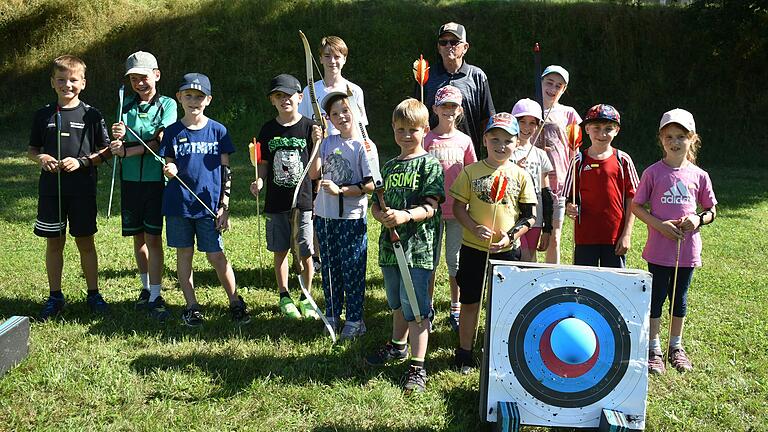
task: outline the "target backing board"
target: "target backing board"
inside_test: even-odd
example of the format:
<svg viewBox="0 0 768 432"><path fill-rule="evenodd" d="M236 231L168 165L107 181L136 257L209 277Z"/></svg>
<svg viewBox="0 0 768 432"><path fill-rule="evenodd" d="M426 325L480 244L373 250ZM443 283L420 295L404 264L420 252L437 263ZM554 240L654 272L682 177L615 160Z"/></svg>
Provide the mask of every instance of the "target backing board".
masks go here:
<svg viewBox="0 0 768 432"><path fill-rule="evenodd" d="M491 279L480 385L480 414L486 421L496 422L498 402L517 402L521 424L557 427L598 428L602 409L616 410L624 414L632 430L644 430L648 377L647 370L651 275L646 271L497 261L491 261L489 272ZM578 329L569 333L561 329Z"/></svg>

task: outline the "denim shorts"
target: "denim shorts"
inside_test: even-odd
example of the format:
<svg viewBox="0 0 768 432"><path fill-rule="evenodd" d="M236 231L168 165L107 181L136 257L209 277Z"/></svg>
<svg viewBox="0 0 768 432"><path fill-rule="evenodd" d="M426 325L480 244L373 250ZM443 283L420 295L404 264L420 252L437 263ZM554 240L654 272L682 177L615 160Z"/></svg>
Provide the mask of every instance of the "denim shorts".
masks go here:
<svg viewBox="0 0 768 432"><path fill-rule="evenodd" d="M284 212L280 213L267 213L265 226L266 236L267 250L271 252L283 252L291 249L292 222L292 212ZM307 257L314 254L312 211L301 211L298 232L298 240L301 257Z"/></svg>
<svg viewBox="0 0 768 432"><path fill-rule="evenodd" d="M393 310L401 309L406 321L410 322L415 320L415 316L412 309L406 293L404 284L398 266L381 266L389 308ZM428 291L428 284L433 271L417 268L409 268L414 287L420 315L422 319L426 319L430 311L430 305Z"/></svg>
<svg viewBox="0 0 768 432"><path fill-rule="evenodd" d="M197 240L197 247L199 251L209 253L223 251L223 239L220 232L216 230L214 219L209 217L195 219L173 216L166 216L166 228L167 246L175 248L189 248L195 246L195 237Z"/></svg>

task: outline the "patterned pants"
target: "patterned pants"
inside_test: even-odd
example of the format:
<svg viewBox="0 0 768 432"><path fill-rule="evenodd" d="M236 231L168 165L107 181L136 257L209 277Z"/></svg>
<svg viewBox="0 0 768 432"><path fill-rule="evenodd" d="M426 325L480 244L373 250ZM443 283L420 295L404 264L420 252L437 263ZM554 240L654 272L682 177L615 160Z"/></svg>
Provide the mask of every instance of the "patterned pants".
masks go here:
<svg viewBox="0 0 768 432"><path fill-rule="evenodd" d="M326 316L339 318L346 299L346 321L360 321L363 317L363 305L365 293L365 284L367 253L367 224L365 218L357 219L330 219L315 217L315 227L320 249L320 254L322 262L322 285L326 302Z"/></svg>

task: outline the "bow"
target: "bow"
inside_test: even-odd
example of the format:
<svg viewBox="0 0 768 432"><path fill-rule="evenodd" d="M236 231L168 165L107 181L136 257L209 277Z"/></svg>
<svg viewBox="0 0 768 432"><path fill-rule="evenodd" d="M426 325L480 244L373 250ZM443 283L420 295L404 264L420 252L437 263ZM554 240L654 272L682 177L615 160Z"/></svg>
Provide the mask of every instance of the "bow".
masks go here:
<svg viewBox="0 0 768 432"><path fill-rule="evenodd" d="M298 195L302 184L308 173L311 166L312 162L316 157L320 147L320 143L314 143L312 151L307 164L298 181L293 197L292 206L292 231L291 240L294 257L294 264L298 274L298 278L301 290L304 295L309 301L314 311L319 315L333 342L337 341L334 328L329 322L325 315L319 308L305 285L302 276L304 269L301 261L298 240L298 230L301 212L297 207ZM309 43L303 32L299 29L299 34L302 41L305 55L305 60L307 80L307 87L309 91L311 103L313 110L315 122L319 123L325 136L326 126L325 121L317 99L314 86L313 71L312 67L313 57Z"/></svg>
<svg viewBox="0 0 768 432"><path fill-rule="evenodd" d="M571 160L572 170L572 196L575 204L576 200L576 166L575 161L576 153L582 144L582 132L581 128L577 123L573 122L568 124L566 127L566 137L568 146L573 155Z"/></svg>
<svg viewBox="0 0 768 432"><path fill-rule="evenodd" d="M259 180L258 163L262 161L261 150L261 143L257 141L255 136L249 144L249 155L251 163L254 167L255 175L255 180L257 184ZM261 257L261 232L260 211L259 198L257 193L256 200L257 226L257 237L258 241L257 250L257 265L261 266L262 262ZM260 286L263 286L263 274L260 267L259 272L259 280Z"/></svg>
<svg viewBox="0 0 768 432"><path fill-rule="evenodd" d="M420 100L423 105L424 102L424 87L428 80L429 76L429 65L426 59L425 60L421 54L419 58L413 62L413 71L415 80L419 84L420 88Z"/></svg>
<svg viewBox="0 0 768 432"><path fill-rule="evenodd" d="M112 205L116 173L117 163L116 157L113 161L112 170L112 175L110 191L108 206L107 218L110 218ZM122 122L122 115L124 96L124 84L120 86L118 93L119 99L118 113L117 118L117 123Z"/></svg>

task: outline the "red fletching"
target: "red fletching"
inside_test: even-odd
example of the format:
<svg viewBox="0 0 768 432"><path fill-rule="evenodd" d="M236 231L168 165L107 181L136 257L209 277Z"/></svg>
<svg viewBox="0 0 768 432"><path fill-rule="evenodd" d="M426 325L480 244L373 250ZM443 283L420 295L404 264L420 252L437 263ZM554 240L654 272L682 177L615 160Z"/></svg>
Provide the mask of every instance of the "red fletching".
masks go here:
<svg viewBox="0 0 768 432"><path fill-rule="evenodd" d="M493 203L497 203L502 200L506 192L506 189L508 185L508 181L507 177L500 173L495 176L491 187L490 196Z"/></svg>
<svg viewBox="0 0 768 432"><path fill-rule="evenodd" d="M582 131L580 126L575 123L567 124L566 131L569 148L574 151L578 149L582 144Z"/></svg>
<svg viewBox="0 0 768 432"><path fill-rule="evenodd" d="M249 145L249 154L250 160L252 165L256 166L260 162L262 161L261 148L261 143L256 140L254 137Z"/></svg>
<svg viewBox="0 0 768 432"><path fill-rule="evenodd" d="M413 64L414 77L417 82L420 86L424 86L428 80L429 76L429 65L426 59L423 58L423 55L420 55L419 59L415 60Z"/></svg>

